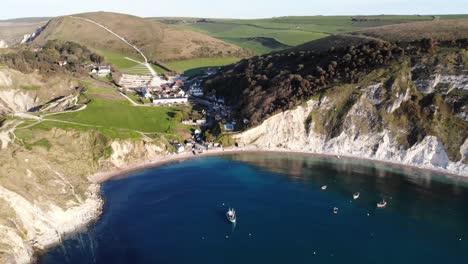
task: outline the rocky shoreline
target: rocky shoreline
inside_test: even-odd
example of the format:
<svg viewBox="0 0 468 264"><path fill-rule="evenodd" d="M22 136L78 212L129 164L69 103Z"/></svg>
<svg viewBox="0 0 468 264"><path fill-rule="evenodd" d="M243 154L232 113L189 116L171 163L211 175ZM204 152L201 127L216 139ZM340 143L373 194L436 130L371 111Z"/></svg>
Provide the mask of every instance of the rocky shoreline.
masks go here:
<svg viewBox="0 0 468 264"><path fill-rule="evenodd" d="M442 173L451 177L458 177L465 180L468 175L468 170L463 166L456 170L449 170L431 166L423 166L420 164L403 163L390 160L373 159L354 155L346 155L342 153L314 153L281 148L262 148L254 146L244 146L246 147L220 149L208 151L199 155L193 155L192 153L172 154L162 155L151 161L147 161L92 175L89 180L95 183L90 186L88 198L82 205L69 208L65 211L56 209L49 212L36 212L37 215L24 216L32 221L37 229L38 220L41 225L47 226L42 235L31 240L32 247L24 243L22 247L17 247L15 258L15 263L30 263L35 261L36 252L43 252L49 248L57 245L69 236L81 230L98 219L102 212L103 202L99 192L101 183L116 178L123 177L136 171L159 166L174 162L181 162L189 159L213 156L219 156L233 154L251 153L262 154L281 154L304 155L328 157L336 159L344 159L367 160L405 169L415 169ZM7 196L2 188L0 191L0 198L9 199L13 202L15 198ZM33 205L29 205L22 204L21 206L29 207ZM38 215L42 218L37 219Z"/></svg>

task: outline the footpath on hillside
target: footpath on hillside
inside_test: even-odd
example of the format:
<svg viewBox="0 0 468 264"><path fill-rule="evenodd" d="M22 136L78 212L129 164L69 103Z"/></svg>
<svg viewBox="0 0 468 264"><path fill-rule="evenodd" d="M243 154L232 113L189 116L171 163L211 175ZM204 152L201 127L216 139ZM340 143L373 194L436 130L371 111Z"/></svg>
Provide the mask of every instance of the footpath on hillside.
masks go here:
<svg viewBox="0 0 468 264"><path fill-rule="evenodd" d="M143 52L139 48L134 45L130 43L123 37L119 35L107 27L95 21L86 18L73 16L69 16L72 18L76 19L80 19L96 25L102 28L116 37L126 44L134 49L143 57L144 61L143 65L147 67L152 76L157 76L157 72L153 69L149 63L147 58Z"/></svg>

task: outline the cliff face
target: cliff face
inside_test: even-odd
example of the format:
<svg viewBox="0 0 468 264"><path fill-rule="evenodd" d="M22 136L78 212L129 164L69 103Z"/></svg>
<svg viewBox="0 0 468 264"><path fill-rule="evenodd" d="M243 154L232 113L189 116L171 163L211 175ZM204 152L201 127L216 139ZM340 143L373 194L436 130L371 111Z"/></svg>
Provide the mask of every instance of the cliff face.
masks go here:
<svg viewBox="0 0 468 264"><path fill-rule="evenodd" d="M0 150L0 263L29 263L33 261L36 253L60 242L69 234L79 230L98 218L101 212L103 203L101 199L99 185L93 183L88 179L93 174L118 168L153 159L165 152L165 146L158 143L135 139L131 140L113 139L108 138L96 132L77 132L54 129L50 131L34 130L34 133L19 129L14 134L19 137L6 142L6 147ZM13 127L20 124L11 124L18 121L7 121L3 128Z"/></svg>
<svg viewBox="0 0 468 264"><path fill-rule="evenodd" d="M466 114L460 114L456 117L463 126L456 132L461 138L460 144L456 145L458 154L449 158L446 147L441 139L436 136L428 134L410 146L403 144L402 135L406 136L411 128L406 127L396 123L395 119L401 116L401 110L411 101L411 97L418 93L428 93L442 82L446 88L445 97L452 92L460 93L468 91L467 75L443 75L437 74L426 80L418 80L418 85L414 86L410 82L403 85L412 76L402 75L386 90L383 83L376 83L363 87L338 87L319 98L310 100L294 109L283 112L267 119L260 125L236 136L241 143L254 145L261 148L342 155L346 155L392 162L445 171L462 175L468 177L468 143L466 125ZM441 118L436 115L443 115L439 107L433 106L436 112L434 118ZM345 100L349 105L347 110L342 109ZM336 112L340 112L341 116L337 122ZM444 116L444 122L449 122L448 118ZM386 93L393 94L389 98ZM418 115L415 111L412 115Z"/></svg>
<svg viewBox="0 0 468 264"><path fill-rule="evenodd" d="M65 110L73 107L76 103L76 99L78 95L77 90L80 86L77 80L69 77L57 75L49 78L45 78L37 73L25 74L9 68L0 68L0 115L23 113L30 111L36 111L43 106L47 112L56 112Z"/></svg>

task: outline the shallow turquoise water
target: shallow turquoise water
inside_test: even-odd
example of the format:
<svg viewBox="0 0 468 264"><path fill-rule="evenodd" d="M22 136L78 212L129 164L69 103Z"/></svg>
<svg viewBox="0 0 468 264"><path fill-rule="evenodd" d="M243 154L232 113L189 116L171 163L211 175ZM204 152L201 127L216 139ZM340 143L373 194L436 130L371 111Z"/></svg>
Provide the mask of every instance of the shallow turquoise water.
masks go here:
<svg viewBox="0 0 468 264"><path fill-rule="evenodd" d="M306 156L253 154L237 155L196 159L138 172L130 177L109 181L103 185L103 195L106 201L105 210L101 220L84 233L68 240L42 257L40 263L334 263L468 263L468 185L463 181L425 172L399 169L373 163ZM234 226L227 222L224 215L228 205L236 207L239 222ZM389 203L386 209L376 209L376 203L384 197ZM360 199L352 200L352 193L361 192ZM332 214L333 207L339 207L339 214ZM326 191L321 190L321 185L329 185Z"/></svg>

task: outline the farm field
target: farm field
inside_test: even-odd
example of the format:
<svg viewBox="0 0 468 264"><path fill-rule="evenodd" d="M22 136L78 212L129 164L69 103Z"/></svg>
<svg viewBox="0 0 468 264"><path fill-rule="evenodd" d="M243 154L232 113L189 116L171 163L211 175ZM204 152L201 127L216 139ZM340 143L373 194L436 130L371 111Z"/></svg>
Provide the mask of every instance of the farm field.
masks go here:
<svg viewBox="0 0 468 264"><path fill-rule="evenodd" d="M226 65L234 63L240 60L240 58L200 58L198 59L194 59L178 61L170 62L166 63L167 66L176 71L184 74L189 77L199 73L204 70L211 67L217 67Z"/></svg>
<svg viewBox="0 0 468 264"><path fill-rule="evenodd" d="M148 69L143 65L135 61L143 62L143 58L141 56L137 57L131 57L111 51L107 50L99 50L98 52L104 57L106 61L114 66L118 69L123 73L130 74L134 74L149 75L150 73Z"/></svg>
<svg viewBox="0 0 468 264"><path fill-rule="evenodd" d="M262 19L208 19L201 22L196 18L151 18L182 29L187 29L212 36L242 47L250 49L258 54L262 54L295 46L331 35L349 32L379 26L421 21L468 18L468 15L418 16L420 15L410 15L406 16L396 15L381 15L379 16L367 16L359 21L353 21L353 17L349 16L315 16L293 17L282 17Z"/></svg>

